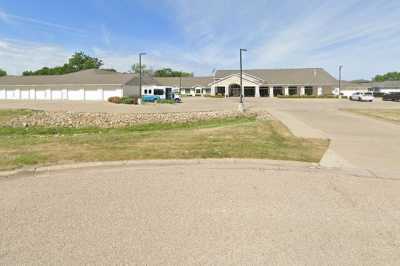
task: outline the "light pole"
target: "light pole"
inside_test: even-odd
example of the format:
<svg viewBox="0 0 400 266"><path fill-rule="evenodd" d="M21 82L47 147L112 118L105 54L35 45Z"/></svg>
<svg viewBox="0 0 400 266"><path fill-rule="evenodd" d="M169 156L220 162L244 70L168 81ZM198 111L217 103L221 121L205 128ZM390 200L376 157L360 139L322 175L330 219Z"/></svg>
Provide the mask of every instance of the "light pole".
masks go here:
<svg viewBox="0 0 400 266"><path fill-rule="evenodd" d="M341 86L342 72L343 65L340 65L339 68L339 99L343 98L341 96Z"/></svg>
<svg viewBox="0 0 400 266"><path fill-rule="evenodd" d="M240 99L239 110L243 112L244 110L243 99L244 95L243 84L243 65L242 54L243 52L247 52L247 49L240 49Z"/></svg>
<svg viewBox="0 0 400 266"><path fill-rule="evenodd" d="M141 102L142 94L142 56L146 55L146 53L142 53L144 52L140 53L139 54L139 98Z"/></svg>

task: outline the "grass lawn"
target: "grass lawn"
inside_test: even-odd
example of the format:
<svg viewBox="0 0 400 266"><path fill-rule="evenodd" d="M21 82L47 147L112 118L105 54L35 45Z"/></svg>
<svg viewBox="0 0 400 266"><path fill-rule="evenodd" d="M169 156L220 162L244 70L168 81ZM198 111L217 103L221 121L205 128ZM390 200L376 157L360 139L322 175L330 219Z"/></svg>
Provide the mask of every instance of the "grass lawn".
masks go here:
<svg viewBox="0 0 400 266"><path fill-rule="evenodd" d="M353 113L367 116L371 117L388 121L400 123L400 109L345 109L343 110L351 112Z"/></svg>
<svg viewBox="0 0 400 266"><path fill-rule="evenodd" d="M310 162L319 162L329 145L329 140L313 139L303 139L295 137L279 121L268 121L258 120L254 117L239 117L186 123L137 125L133 127L114 129L88 128L84 129L62 128L18 128L0 127L0 170L9 170L31 165L47 165L94 161L138 160L153 159L182 159L205 158L249 158L290 160Z"/></svg>
<svg viewBox="0 0 400 266"><path fill-rule="evenodd" d="M0 126L6 121L16 116L21 116L28 115L32 114L37 111L30 110L24 109L19 109L13 110L7 109L1 110L0 108Z"/></svg>

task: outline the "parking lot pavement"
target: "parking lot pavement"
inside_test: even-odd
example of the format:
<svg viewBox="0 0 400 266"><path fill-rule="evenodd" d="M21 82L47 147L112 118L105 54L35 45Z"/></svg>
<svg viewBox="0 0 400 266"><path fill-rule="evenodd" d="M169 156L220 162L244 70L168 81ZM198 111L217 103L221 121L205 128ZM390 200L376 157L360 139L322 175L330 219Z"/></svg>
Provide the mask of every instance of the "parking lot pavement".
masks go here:
<svg viewBox="0 0 400 266"><path fill-rule="evenodd" d="M51 111L93 112L116 113L129 113L134 112L147 113L170 112L188 112L211 111L238 111L239 98L230 98L226 99L222 98L192 97L184 97L182 104L146 104L141 106L116 104L106 102L76 101L24 101L0 100L0 109L33 109ZM370 103L351 102L347 100L321 99L293 99L245 98L245 105L248 110L265 110L274 107L282 109L286 108L291 110L302 109L306 106L309 106L311 110L327 110L325 109L336 110L343 108L400 108L400 103L396 102L385 102L380 100Z"/></svg>
<svg viewBox="0 0 400 266"><path fill-rule="evenodd" d="M400 103L396 102L389 102L377 101L373 103L368 103L352 102L345 100L341 101L321 100L314 102L311 100L304 101L300 100L286 100L282 101L274 101L265 107L272 114L288 126L294 134L303 137L317 137L328 138L332 141L328 152L321 162L324 166L341 168L343 167L359 169L362 171L367 170L377 176L384 177L396 178L400 179L400 165L398 159L400 156L400 125L342 111L343 108L369 108L373 109L394 108L400 108ZM259 104L255 103L254 108L260 108Z"/></svg>
<svg viewBox="0 0 400 266"><path fill-rule="evenodd" d="M175 112L189 112L212 111L224 111L237 110L237 104L233 101L217 98L213 99L200 97L183 97L183 103L179 104L157 104L147 103L140 106L134 105L114 104L106 102L92 102L88 101L84 102L80 101L23 101L1 100L0 103L0 109L30 109L50 111L61 111L84 112L89 112L94 113L98 112L107 113L130 113L134 112L141 113L152 113Z"/></svg>
<svg viewBox="0 0 400 266"><path fill-rule="evenodd" d="M316 168L312 165L296 163L281 163L262 161L245 161L218 160L176 162L172 161L136 163L132 165L68 170L57 172L50 171L0 180L0 265L82 265L86 264L187 265L323 265L328 262L333 265L400 265L400 199L398 195L400 184L397 180L380 179L369 176L355 176L334 170Z"/></svg>

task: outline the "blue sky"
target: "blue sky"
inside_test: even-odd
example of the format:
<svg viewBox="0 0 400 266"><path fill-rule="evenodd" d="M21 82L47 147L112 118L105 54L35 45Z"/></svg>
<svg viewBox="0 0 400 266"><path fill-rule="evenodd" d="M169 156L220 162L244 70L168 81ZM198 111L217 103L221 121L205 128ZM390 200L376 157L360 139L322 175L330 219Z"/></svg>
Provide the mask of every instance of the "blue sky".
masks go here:
<svg viewBox="0 0 400 266"><path fill-rule="evenodd" d="M309 0L256 0L248 1L230 0L116 0L112 1L98 0L39 1L23 0L0 0L0 68L6 69L10 74L20 74L23 70L63 64L74 51L82 51L105 60L105 67L115 68L120 71L128 71L130 65L137 61L137 53L143 51L149 53L144 59L145 64L154 68L169 67L193 72L197 75L210 75L214 68L238 68L238 48L248 48L244 63L246 68L273 68L322 67L337 76L337 65L344 64L344 79L371 78L374 74L400 70L400 0L341 0L331 1Z"/></svg>

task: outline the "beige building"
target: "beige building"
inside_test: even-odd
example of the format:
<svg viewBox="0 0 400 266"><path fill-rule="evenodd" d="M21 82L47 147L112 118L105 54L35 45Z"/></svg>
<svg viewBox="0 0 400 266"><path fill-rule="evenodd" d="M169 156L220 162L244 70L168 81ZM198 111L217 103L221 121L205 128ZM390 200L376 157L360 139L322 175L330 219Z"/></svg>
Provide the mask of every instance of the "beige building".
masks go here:
<svg viewBox="0 0 400 266"><path fill-rule="evenodd" d="M114 96L139 96L139 78L137 74L116 73L104 70L93 69L64 75L44 76L8 76L0 78L0 99L17 100L65 100L88 101L105 101ZM273 69L243 70L243 88L245 97L261 97L292 96L319 96L332 94L338 86L338 81L323 69L319 68L309 68L305 69ZM216 96L233 97L240 96L240 72L236 70L217 70L214 76L204 77L183 77L163 78L144 76L142 80L142 95L150 95L163 91L166 98L174 93L179 93L184 96Z"/></svg>
<svg viewBox="0 0 400 266"><path fill-rule="evenodd" d="M327 72L320 68L309 68L305 69L273 69L243 70L243 88L245 97L265 97L288 96L319 96L331 94L338 85L337 80ZM227 97L240 96L240 71L236 70L218 70L215 74L214 81L211 85L211 95L222 95Z"/></svg>

